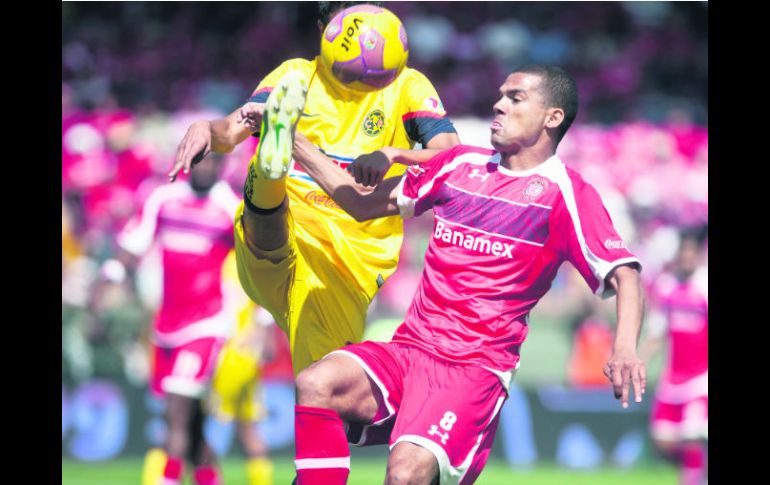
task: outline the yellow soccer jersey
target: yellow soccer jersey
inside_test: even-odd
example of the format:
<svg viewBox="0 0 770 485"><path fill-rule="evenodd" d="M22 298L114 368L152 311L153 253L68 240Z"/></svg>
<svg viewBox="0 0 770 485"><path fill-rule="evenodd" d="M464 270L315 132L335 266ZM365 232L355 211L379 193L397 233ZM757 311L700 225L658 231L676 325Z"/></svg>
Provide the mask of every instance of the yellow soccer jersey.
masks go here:
<svg viewBox="0 0 770 485"><path fill-rule="evenodd" d="M386 88L368 93L353 91L336 81L317 56L316 60L294 59L285 62L263 79L248 101L265 102L272 88L287 71L297 70L306 74L309 85L306 106L296 129L344 168L358 156L388 146L409 149L417 143L424 145L436 134L456 132L448 118L436 90L424 75L408 67ZM309 176L295 162L291 162L287 189L297 237L309 242L319 250L317 257L326 258L342 272L347 272L371 298L396 267L403 234L403 224L399 215L359 223L337 206ZM386 177L398 176L405 171L405 166L394 163Z"/></svg>

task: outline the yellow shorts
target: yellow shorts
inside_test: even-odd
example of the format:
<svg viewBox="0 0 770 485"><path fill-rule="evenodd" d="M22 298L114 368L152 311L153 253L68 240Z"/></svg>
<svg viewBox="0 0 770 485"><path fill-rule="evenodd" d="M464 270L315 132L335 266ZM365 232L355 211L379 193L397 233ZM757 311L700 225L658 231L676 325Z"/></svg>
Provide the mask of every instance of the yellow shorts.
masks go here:
<svg viewBox="0 0 770 485"><path fill-rule="evenodd" d="M287 211L290 237L284 246L272 251L263 251L257 256L246 247L241 219L245 207L242 201L235 215L235 245L238 274L242 287L252 300L272 314L277 325L288 335L295 375L333 350L342 347L348 342L359 342L362 338L368 306L373 295L367 295L352 278L326 257L321 249L311 242L312 238L299 225L295 225L291 210Z"/></svg>
<svg viewBox="0 0 770 485"><path fill-rule="evenodd" d="M264 416L260 384L260 378L259 359L254 353L241 349L231 340L223 347L218 365L212 381L209 402L210 414L221 421L229 422L235 419L244 422L256 422Z"/></svg>

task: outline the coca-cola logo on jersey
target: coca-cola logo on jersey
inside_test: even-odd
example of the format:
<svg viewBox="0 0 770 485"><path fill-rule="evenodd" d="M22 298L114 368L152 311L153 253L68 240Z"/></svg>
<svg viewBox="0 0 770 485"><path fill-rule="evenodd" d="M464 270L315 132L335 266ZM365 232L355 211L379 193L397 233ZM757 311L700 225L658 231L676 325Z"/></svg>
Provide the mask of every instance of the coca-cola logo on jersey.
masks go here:
<svg viewBox="0 0 770 485"><path fill-rule="evenodd" d="M314 190L307 193L304 198L310 203L315 205L324 207L340 209L339 205L336 204L331 198L324 194Z"/></svg>
<svg viewBox="0 0 770 485"><path fill-rule="evenodd" d="M625 244L622 240L612 240L609 239L605 240L604 245L607 249L626 249L626 245Z"/></svg>

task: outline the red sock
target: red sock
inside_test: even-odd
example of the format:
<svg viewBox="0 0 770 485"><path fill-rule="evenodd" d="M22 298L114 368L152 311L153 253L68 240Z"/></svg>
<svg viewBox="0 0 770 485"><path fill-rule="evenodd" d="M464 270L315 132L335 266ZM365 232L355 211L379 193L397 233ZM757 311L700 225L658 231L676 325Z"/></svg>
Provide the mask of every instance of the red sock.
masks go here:
<svg viewBox="0 0 770 485"><path fill-rule="evenodd" d="M697 445L692 445L685 448L682 453L681 482L682 485L702 485L705 480L705 450L703 446Z"/></svg>
<svg viewBox="0 0 770 485"><path fill-rule="evenodd" d="M295 410L295 436L296 456L295 463L297 471L297 485L342 485L346 484L350 469L350 454L343 422L335 412L328 409L302 406L296 405Z"/></svg>
<svg viewBox="0 0 770 485"><path fill-rule="evenodd" d="M168 456L167 459L163 474L163 478L162 485L181 485L183 473L183 462L180 458Z"/></svg>
<svg viewBox="0 0 770 485"><path fill-rule="evenodd" d="M200 466L195 469L194 474L194 483L197 485L221 485L222 482L218 471L215 467L211 466Z"/></svg>

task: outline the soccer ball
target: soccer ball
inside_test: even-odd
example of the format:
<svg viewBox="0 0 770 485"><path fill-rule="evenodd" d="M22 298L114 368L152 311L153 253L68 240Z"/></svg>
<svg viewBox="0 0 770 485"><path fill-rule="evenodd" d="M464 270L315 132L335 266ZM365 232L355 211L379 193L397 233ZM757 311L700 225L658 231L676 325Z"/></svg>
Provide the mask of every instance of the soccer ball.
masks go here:
<svg viewBox="0 0 770 485"><path fill-rule="evenodd" d="M328 23L321 40L321 60L337 80L347 87L366 92L382 89L396 79L406 65L408 57L408 45L406 31L397 16L386 9L370 5L356 5L341 11Z"/></svg>

